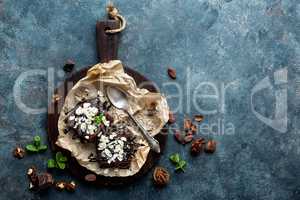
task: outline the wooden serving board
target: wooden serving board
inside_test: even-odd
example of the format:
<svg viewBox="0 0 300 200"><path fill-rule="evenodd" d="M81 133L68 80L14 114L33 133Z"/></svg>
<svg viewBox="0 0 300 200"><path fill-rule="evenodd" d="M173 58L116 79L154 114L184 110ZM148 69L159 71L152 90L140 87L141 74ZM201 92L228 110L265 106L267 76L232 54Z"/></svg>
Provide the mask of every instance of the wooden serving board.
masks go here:
<svg viewBox="0 0 300 200"><path fill-rule="evenodd" d="M81 180L85 180L84 177L88 174L93 174L93 172L81 166L74 157L71 156L70 152L62 148L58 147L55 143L57 141L58 133L58 122L59 114L64 103L64 100L69 91L79 80L85 76L90 66L72 74L66 79L62 85L55 89L55 94L59 94L60 98L57 102L51 102L48 107L48 137L51 148L53 152L62 151L68 158L68 168L73 176ZM117 59L118 34L108 35L103 31L109 28L116 28L118 23L112 19L107 21L103 21L97 22L97 37L98 57L101 62L106 62L110 60ZM96 181L88 183L99 186L108 185L106 186L124 185L132 182L146 173L154 166L161 156L151 150L148 155L146 162L140 171L133 176L127 177L108 177L97 175ZM142 84L144 88L152 92L157 92L157 90L152 82L148 79L134 70L127 67L125 67L126 73L133 77L138 85L142 83L148 83L146 84ZM164 131L154 137L160 142L161 152L163 152L167 141L167 133Z"/></svg>

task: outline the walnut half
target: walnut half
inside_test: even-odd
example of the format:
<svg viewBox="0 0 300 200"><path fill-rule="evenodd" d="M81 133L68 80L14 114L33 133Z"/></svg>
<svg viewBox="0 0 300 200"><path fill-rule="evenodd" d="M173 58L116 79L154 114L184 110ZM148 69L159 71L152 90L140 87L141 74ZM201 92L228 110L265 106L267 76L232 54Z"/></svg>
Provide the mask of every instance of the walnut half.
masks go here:
<svg viewBox="0 0 300 200"><path fill-rule="evenodd" d="M154 184L158 186L164 186L168 184L170 180L170 176L167 170L161 167L156 167L154 171L153 176Z"/></svg>

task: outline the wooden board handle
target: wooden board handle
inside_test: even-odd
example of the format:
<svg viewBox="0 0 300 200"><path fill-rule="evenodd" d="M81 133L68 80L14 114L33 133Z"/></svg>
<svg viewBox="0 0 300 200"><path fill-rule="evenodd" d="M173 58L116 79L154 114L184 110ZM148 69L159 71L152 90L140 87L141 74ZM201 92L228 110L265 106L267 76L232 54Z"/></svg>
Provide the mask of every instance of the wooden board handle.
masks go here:
<svg viewBox="0 0 300 200"><path fill-rule="evenodd" d="M106 62L117 59L118 47L118 42L120 34L119 33L111 34L105 32L106 30L119 28L119 22L115 20L107 20L105 21L98 21L96 25L96 35L97 45L98 59L100 63Z"/></svg>

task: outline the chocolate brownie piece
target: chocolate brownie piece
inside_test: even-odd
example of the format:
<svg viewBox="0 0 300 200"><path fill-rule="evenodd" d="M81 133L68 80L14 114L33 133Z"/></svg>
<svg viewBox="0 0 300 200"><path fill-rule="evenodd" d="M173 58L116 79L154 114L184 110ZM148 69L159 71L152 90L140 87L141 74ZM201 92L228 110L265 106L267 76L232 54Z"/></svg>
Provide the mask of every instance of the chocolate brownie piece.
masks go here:
<svg viewBox="0 0 300 200"><path fill-rule="evenodd" d="M100 168L113 168L126 169L130 167L131 161L133 156L136 151L138 145L134 142L135 138L125 125L116 124L118 125L112 125L108 130L104 132L100 132L97 136L97 159Z"/></svg>
<svg viewBox="0 0 300 200"><path fill-rule="evenodd" d="M68 116L65 121L67 128L65 132L72 133L74 138L80 138L82 142L95 142L97 135L100 131L105 131L106 128L109 127L112 122L112 117L110 117L108 113L107 106L108 102L101 102L99 98L96 98L88 100L78 103L68 114Z"/></svg>

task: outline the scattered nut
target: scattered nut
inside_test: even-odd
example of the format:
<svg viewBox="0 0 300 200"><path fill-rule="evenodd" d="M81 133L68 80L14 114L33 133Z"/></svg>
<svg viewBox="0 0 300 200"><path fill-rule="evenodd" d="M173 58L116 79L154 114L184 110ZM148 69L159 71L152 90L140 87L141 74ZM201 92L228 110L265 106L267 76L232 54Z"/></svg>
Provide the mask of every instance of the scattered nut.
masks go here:
<svg viewBox="0 0 300 200"><path fill-rule="evenodd" d="M182 134L179 130L175 130L174 136L177 142L182 143L180 144L185 144L184 139L184 134Z"/></svg>
<svg viewBox="0 0 300 200"><path fill-rule="evenodd" d="M174 113L170 112L169 113L169 118L168 123L171 124L175 123L176 121L176 119Z"/></svg>
<svg viewBox="0 0 300 200"><path fill-rule="evenodd" d="M212 140L209 140L206 145L204 150L205 150L206 153L214 153L216 149L216 141Z"/></svg>
<svg viewBox="0 0 300 200"><path fill-rule="evenodd" d="M191 146L191 154L193 155L197 155L199 154L204 150L205 142L204 138L199 138L195 140L194 140Z"/></svg>
<svg viewBox="0 0 300 200"><path fill-rule="evenodd" d="M193 135L186 135L184 138L184 144L186 144L192 141L193 139Z"/></svg>
<svg viewBox="0 0 300 200"><path fill-rule="evenodd" d="M55 187L57 190L62 191L65 189L65 184L67 184L63 181L58 181L60 182L56 182Z"/></svg>
<svg viewBox="0 0 300 200"><path fill-rule="evenodd" d="M19 159L22 159L25 155L25 150L24 149L20 147L16 147L13 151L14 158L15 157Z"/></svg>
<svg viewBox="0 0 300 200"><path fill-rule="evenodd" d="M164 186L168 184L170 180L170 176L167 170L162 167L156 167L154 171L153 176L154 184L158 186Z"/></svg>
<svg viewBox="0 0 300 200"><path fill-rule="evenodd" d="M71 72L73 69L75 65L75 62L73 60L69 59L68 59L65 64L63 68L64 71L67 72Z"/></svg>
<svg viewBox="0 0 300 200"><path fill-rule="evenodd" d="M38 178L37 171L36 167L33 166L29 168L27 172L27 174L30 184L30 189L34 189L33 188L38 186Z"/></svg>
<svg viewBox="0 0 300 200"><path fill-rule="evenodd" d="M76 188L76 183L73 181L69 182L71 183L66 183L65 185L65 189L70 192L74 192Z"/></svg>
<svg viewBox="0 0 300 200"><path fill-rule="evenodd" d="M46 189L53 185L54 180L53 179L52 175L48 173L42 173L38 175L37 173L37 169L34 167L30 167L27 172L27 174L30 184L29 182L29 187L30 189L39 190L41 189L42 190Z"/></svg>
<svg viewBox="0 0 300 200"><path fill-rule="evenodd" d="M182 144L186 144L192 141L193 139L193 135L191 134L184 134L179 131L180 130L175 130L174 136L177 142L181 143Z"/></svg>
<svg viewBox="0 0 300 200"><path fill-rule="evenodd" d="M89 182L93 182L96 181L97 178L95 174L88 174L85 176L85 180Z"/></svg>
<svg viewBox="0 0 300 200"><path fill-rule="evenodd" d="M195 121L200 122L205 118L201 115L195 115L194 118Z"/></svg>
<svg viewBox="0 0 300 200"><path fill-rule="evenodd" d="M167 71L170 78L175 79L176 79L176 70L173 68L169 67Z"/></svg>

